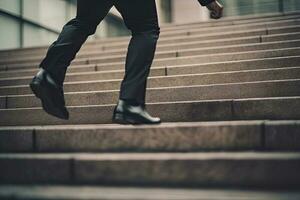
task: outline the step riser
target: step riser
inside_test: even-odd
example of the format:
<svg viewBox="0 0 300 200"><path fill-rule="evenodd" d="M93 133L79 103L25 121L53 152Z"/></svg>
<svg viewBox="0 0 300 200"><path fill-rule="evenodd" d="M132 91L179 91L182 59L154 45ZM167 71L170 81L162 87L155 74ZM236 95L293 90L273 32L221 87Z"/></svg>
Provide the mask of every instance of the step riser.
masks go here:
<svg viewBox="0 0 300 200"><path fill-rule="evenodd" d="M293 67L299 65L300 61L300 57L287 57L285 58L278 58L262 60L257 60L241 62L218 63L214 64L202 65L189 66L175 67L171 67L167 68L167 72L164 68L152 68L150 74L151 77L158 76L173 75L195 74L206 73L221 72L236 71L249 70L264 69L268 69L284 67ZM80 86L74 88L67 83L64 86L66 92L75 91L89 91L92 87L93 90L104 89L115 89L116 85L108 84L103 83L99 84L96 83L92 85L92 83L88 84L83 83L77 84ZM0 87L0 95L10 95L27 94L31 94L31 91L27 85L23 86L13 87ZM114 72L110 73L104 73L89 75L85 76L87 81L93 79L97 80L105 79L107 80L118 79L122 79L124 75L124 72ZM298 73L294 73L290 78L297 78ZM74 75L65 77L67 82ZM80 74L75 76L79 79L82 75ZM158 83L161 87L163 86L162 83ZM149 82L151 84L151 79L150 77ZM266 77L270 77L269 73ZM199 78L198 81L202 81Z"/></svg>
<svg viewBox="0 0 300 200"><path fill-rule="evenodd" d="M300 160L298 156L291 159L275 158L262 158L258 159L254 158L219 158L212 159L198 158L169 158L165 159L145 158L140 160L132 159L110 160L112 159L98 159L95 157L86 158L78 156L73 158L69 157L58 159L50 156L49 158L17 158L13 159L5 158L0 159L1 166L5 167L1 172L1 183L36 183L59 184L63 183L68 184L72 183L81 184L128 185L145 185L174 186L178 185L183 186L205 186L214 187L223 186L247 187L284 188L288 189L295 188L300 184L300 176L298 172L300 167Z"/></svg>
<svg viewBox="0 0 300 200"><path fill-rule="evenodd" d="M164 103L156 104L148 104L147 108L150 114L154 116L160 116L163 122L189 122L204 121L249 120L271 119L276 120L289 120L300 119L300 100L297 98L272 98L265 100L227 100L211 101L189 102ZM105 124L112 123L111 119L114 107L113 105L99 106L69 107L70 117L68 121L57 119L45 113L41 108L23 109L18 109L0 110L0 125L3 126L30 125L47 125L70 124Z"/></svg>
<svg viewBox="0 0 300 200"><path fill-rule="evenodd" d="M21 130L23 129L6 129L0 130L0 152L185 152L208 151L222 151L261 150L274 151L279 150L283 151L300 150L300 144L293 138L298 138L297 132L300 127L300 123L283 123L261 122L239 123L223 123L206 124L204 123L192 126L179 124L174 127L165 126L161 127L135 128L116 127L108 128L98 126L78 129L74 128L63 129L57 128L40 128Z"/></svg>
<svg viewBox="0 0 300 200"><path fill-rule="evenodd" d="M206 49L194 49L182 51L177 51L161 53L157 53L154 60L158 59L171 58L189 56L204 55L222 53L229 53L240 52L253 51L273 49L291 48L300 46L300 40L291 40L293 41L289 41L272 43L260 44L262 43L254 44L250 44L242 46L238 45L239 46L231 46ZM96 59L100 63L123 62L125 61L126 57L125 55L117 55L119 56L114 56L106 57L104 56L90 57L88 62L90 62L94 59ZM10 65L5 65L9 68L14 67L22 68L21 67L27 68L39 66L39 62L35 63L22 63ZM88 61L85 59L79 59L72 62L72 65L77 65L84 64Z"/></svg>

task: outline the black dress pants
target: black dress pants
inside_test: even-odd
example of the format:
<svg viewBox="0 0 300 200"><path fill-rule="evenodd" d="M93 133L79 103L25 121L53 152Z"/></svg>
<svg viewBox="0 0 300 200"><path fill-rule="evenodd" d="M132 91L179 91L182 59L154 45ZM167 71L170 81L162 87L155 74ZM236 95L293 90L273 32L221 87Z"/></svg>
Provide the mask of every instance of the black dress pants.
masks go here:
<svg viewBox="0 0 300 200"><path fill-rule="evenodd" d="M156 46L160 31L157 14L155 0L78 0L76 17L68 22L63 28L58 38L49 48L46 56L39 66L49 72L62 87L64 81L67 69L71 62L73 60L88 36L94 34L98 25L108 13L112 6L115 6L122 16L126 26L132 33L132 37L129 44L128 49L125 67L125 75L120 87L120 99L135 103L144 105L145 101L147 80L155 53Z"/></svg>

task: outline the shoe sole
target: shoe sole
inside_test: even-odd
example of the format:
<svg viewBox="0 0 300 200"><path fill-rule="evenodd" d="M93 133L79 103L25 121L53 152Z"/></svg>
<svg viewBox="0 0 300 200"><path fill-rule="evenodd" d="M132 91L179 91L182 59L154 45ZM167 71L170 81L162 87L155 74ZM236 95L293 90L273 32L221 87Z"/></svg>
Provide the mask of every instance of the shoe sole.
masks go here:
<svg viewBox="0 0 300 200"><path fill-rule="evenodd" d="M49 96L49 92L46 92L49 90L45 87L43 87L41 83L36 83L32 82L34 83L30 83L30 87L35 96L41 100L43 109L49 114L58 118L66 120L70 118L68 116L64 116L63 114L55 105L51 100L52 96Z"/></svg>
<svg viewBox="0 0 300 200"><path fill-rule="evenodd" d="M114 122L114 123L126 125L130 124L135 125L156 125L162 123L160 122L154 123L150 123L140 122L129 117L123 117L125 116L119 113L116 114L115 113L112 121Z"/></svg>

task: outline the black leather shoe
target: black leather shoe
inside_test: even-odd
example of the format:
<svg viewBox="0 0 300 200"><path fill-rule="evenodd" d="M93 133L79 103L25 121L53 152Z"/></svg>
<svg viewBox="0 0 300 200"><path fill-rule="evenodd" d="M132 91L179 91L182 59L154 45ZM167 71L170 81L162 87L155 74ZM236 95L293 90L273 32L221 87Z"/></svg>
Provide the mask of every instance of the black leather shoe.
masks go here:
<svg viewBox="0 0 300 200"><path fill-rule="evenodd" d="M65 106L64 94L62 86L58 85L56 82L47 71L42 68L40 70L32 80L29 85L35 96L41 99L42 104L43 108L48 114L52 115L61 119L69 119L69 113Z"/></svg>
<svg viewBox="0 0 300 200"><path fill-rule="evenodd" d="M144 106L140 105L132 105L120 99L117 106L115 108L113 116L113 122L120 124L157 124L161 123L161 122L160 118L151 117L147 111L146 111Z"/></svg>

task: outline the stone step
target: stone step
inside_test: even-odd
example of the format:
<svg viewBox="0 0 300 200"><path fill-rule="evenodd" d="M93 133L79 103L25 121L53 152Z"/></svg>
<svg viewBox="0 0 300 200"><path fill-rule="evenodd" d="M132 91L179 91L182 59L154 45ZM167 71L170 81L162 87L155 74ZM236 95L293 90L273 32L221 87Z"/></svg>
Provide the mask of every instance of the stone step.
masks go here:
<svg viewBox="0 0 300 200"><path fill-rule="evenodd" d="M248 44L259 43L271 42L291 40L300 40L300 32L295 33L289 33L279 34L264 36L257 36L245 37L229 39L222 39L206 41L201 41L189 42L177 43L173 44L158 45L156 55L165 51L180 50L198 48L208 48L224 46ZM76 58L87 58L101 56L125 55L127 51L126 49L122 49L110 50L103 51L98 49L95 50L81 51L77 54ZM10 63L25 63L40 62L46 54L41 54L43 55L29 57L27 56L23 58L16 59L15 55L13 59L1 59L1 65L6 65Z"/></svg>
<svg viewBox="0 0 300 200"><path fill-rule="evenodd" d="M204 34L196 33L192 35L189 35L185 37L181 36L164 38L160 38L158 42L159 45L164 45L174 43L174 41L179 42L192 42L203 41L223 39L225 38L230 39L241 37L245 37L261 35L261 36L286 33L299 32L300 30L299 25L293 25L289 26L286 26L270 28L265 28L255 29L243 30L245 29L238 30L238 29L230 32L226 32L222 33L220 32ZM96 46L97 49L102 49L103 51L112 50L123 48L125 49L128 45L128 41L125 42L112 44L106 44L108 45L103 44L102 46ZM89 52L95 48L87 48ZM85 51L83 47L83 52Z"/></svg>
<svg viewBox="0 0 300 200"><path fill-rule="evenodd" d="M296 40L291 40L283 41L269 42L261 43L259 42L250 44L230 45L214 47L198 48L194 48L182 50L173 50L169 51L157 52L154 60L167 58L182 57L187 56L202 55L222 53L236 52L255 51L259 50L278 49L285 48L300 47L300 39ZM81 58L75 59L72 63L73 66L77 65L81 65L91 61L91 60L96 59L100 62L104 64L104 63L117 62L124 62L126 58L126 53L123 54L119 54L107 56L108 55L100 55L92 56L92 54L87 58ZM7 68L24 68L37 67L41 61L34 61L32 62L22 62L8 63L4 66Z"/></svg>
<svg viewBox="0 0 300 200"><path fill-rule="evenodd" d="M203 186L210 187L244 187L290 189L299 187L300 181L300 176L299 172L300 164L300 153L268 153L246 152L239 152L235 153L120 153L104 153L86 154L82 153L62 154L0 154L0 161L3 170L0 171L1 183L6 184L71 184L127 185L133 185L140 186L144 185L153 186L187 186L199 187Z"/></svg>
<svg viewBox="0 0 300 200"><path fill-rule="evenodd" d="M99 199L100 190L92 196L85 196L82 186L89 192L92 184L95 191L100 186L119 186L194 187L262 189L287 189L270 194L260 191L260 196L246 196L232 194L224 199L298 199L300 180L300 142L299 138L300 116L300 13L290 14L243 17L239 20L234 18L206 23L198 23L163 27L157 53L152 68L148 83L147 108L151 115L161 117L163 124L151 126L143 125L139 126L111 124L112 114L118 99L120 82L124 75L124 60L129 37L99 40L86 43L68 70L64 87L70 120L61 120L49 115L42 110L39 100L31 94L28 85L48 47L31 48L13 51L0 51L0 198L25 199L75 199ZM139 191L139 196L119 195L126 199L153 199L154 195L142 195ZM38 194L25 192L25 187L37 187L32 184L40 184ZM201 196L201 199L222 200L217 192L212 195ZM189 199L188 195L180 197L173 194L159 199ZM100 199L120 199L107 193ZM43 190L49 185L58 186L51 192ZM79 196L71 191L78 187ZM195 193L190 199L199 199ZM19 188L16 184L25 184Z"/></svg>
<svg viewBox="0 0 300 200"><path fill-rule="evenodd" d="M186 37L179 37L167 38L167 40L160 39L159 41L159 45L175 44L174 41L176 41L176 43L181 42L195 42L204 41L213 40L217 40L221 38L233 39L234 38L241 37L245 37L261 35L269 35L283 33L281 34L286 33L299 32L300 30L299 26L289 26L285 27L282 27L270 29L271 30L265 29L250 30L248 31L244 30L240 31L235 31L231 33L222 33L203 35L198 35ZM104 51L118 50L122 49L124 50L127 48L128 42L126 42L122 44L110 44L107 46L98 47L94 48L90 48L86 50L84 50L84 48L79 52L83 53L87 53L91 51L97 51L101 50ZM45 54L45 51L44 53L40 52L42 58ZM12 59L16 58L15 57L14 55Z"/></svg>
<svg viewBox="0 0 300 200"><path fill-rule="evenodd" d="M299 25L299 17L296 18L292 19L291 19L272 22L262 22L249 24L235 25L220 27L216 27L196 28L189 28L166 32L162 32L160 38L163 40L172 37L181 37L195 35L203 34L204 35L208 35L208 34L221 32L226 33L230 32L233 30L250 30L264 28L271 28L285 26ZM126 42L129 40L129 36L128 38L123 38L123 40L121 40L113 42L108 42L111 44L115 44L119 43ZM99 44L97 42L93 44Z"/></svg>
<svg viewBox="0 0 300 200"><path fill-rule="evenodd" d="M205 84L218 84L222 83L245 82L257 81L272 80L297 79L300 78L300 67L290 67L278 68L260 69L244 70L220 72L204 73L196 74L188 67L186 67L186 74L180 73L171 75L167 74L163 75L164 69L156 69L151 71L151 75L148 79L148 88L160 87L183 86L187 86ZM64 85L64 92L108 90L114 90L119 89L124 74L123 70L118 72L96 72L92 73L78 74L67 76ZM11 85L9 86L4 86L0 87L0 95L13 94L13 89L21 91L17 94L31 94L31 91L28 86L32 78L32 76L28 77L9 79L4 79L0 80L0 85ZM160 76L154 71L161 72ZM6 94L5 91L9 91Z"/></svg>
<svg viewBox="0 0 300 200"><path fill-rule="evenodd" d="M162 45L158 44L156 53L160 53L164 51L180 50L200 47L198 48L213 47L229 45L234 45L247 44L264 42L260 36L251 36L249 37L244 37L229 39L223 39L204 41L186 42L182 42L166 44ZM82 50L78 52L76 58L86 58L96 56L122 55L128 51L125 49L108 50L104 51L100 49L91 50L87 51ZM44 53L40 54L35 54L31 56L29 55L21 56L21 55L17 57L13 56L12 58L8 57L1 59L0 63L3 65L14 63L22 62L26 63L38 61L42 60L45 55ZM286 34L278 34L283 37L276 37L272 35L264 37L270 37L268 38L274 37L274 41L281 41L299 39L298 33L288 33Z"/></svg>
<svg viewBox="0 0 300 200"><path fill-rule="evenodd" d="M182 52L177 53L177 57L156 59L153 62L152 67L167 66L172 65L178 65L197 64L202 63L221 62L239 60L245 60L263 58L277 57L290 56L295 56L299 55L300 47L295 47L291 48L271 49L263 50L249 51L239 52L221 53L198 55L196 50L192 56L187 53ZM95 64L99 70L105 69L110 70L123 69L125 62L114 62L115 57L112 58L106 58L106 63L101 63L105 60L102 58L97 59L95 58L89 60L83 61L81 65L91 64ZM36 66L28 66L26 67L18 65L16 66L11 66L5 70L28 69L33 69L38 67ZM75 66L80 65L79 61L77 64L73 64L71 67Z"/></svg>
<svg viewBox="0 0 300 200"><path fill-rule="evenodd" d="M10 77L0 78L0 86L6 86L17 85L28 84L34 74L35 73L32 73L28 76L23 77L17 72L18 73L14 73L16 77ZM264 48L268 49L269 45L269 44L267 46L263 46L257 47L256 45L252 45L248 46L250 48L245 47L245 46L241 48L243 49L237 48L236 52L240 53L249 50L251 50L251 48L257 49ZM278 44L281 47L286 47L286 48L294 46L297 48L300 47L300 40L296 40L298 41L291 41L286 43ZM201 50L195 50L188 52L188 51L179 53L184 57L193 55L189 55L194 53L196 54L201 53ZM75 79L75 81L82 81L87 80L87 76L85 79L82 75L81 77L83 78L78 77L80 78ZM229 53L232 49L228 47L229 48L224 48L224 52L228 51ZM74 77L73 80L70 76L70 78L66 78L66 81L74 81ZM112 77L107 76L107 78L101 78L100 76L100 79L112 79ZM106 74L106 75L109 73L99 73L103 75ZM275 52L276 45L275 43L274 46L274 50ZM90 78L92 77L88 77L88 79L88 80L92 80L94 79L89 79ZM116 77L119 78L123 78L123 74L122 73L122 77ZM165 71L165 75L167 73L166 69ZM236 49L235 48L234 46L232 50ZM270 45L271 47L273 43L271 43ZM202 52L203 53L205 53L205 51ZM154 70L152 70L153 72L154 74ZM240 49L240 51L237 50ZM160 75L160 74L161 73L157 74Z"/></svg>
<svg viewBox="0 0 300 200"><path fill-rule="evenodd" d="M280 17L284 20L291 19L297 19L298 14L300 13L285 13L284 15L280 14L270 15L261 15L249 18L247 22L243 19L239 18L234 18L232 22L231 17L230 17L224 20L224 19L216 21L213 21L205 22L206 26L205 26L207 29L207 25L211 26L215 26L215 24L219 24L219 23L223 26L224 26L228 25L226 21L230 21L232 25L243 24L259 22L278 21ZM101 39L93 41L87 43L87 45L93 45L98 42L101 43L108 42L106 43L111 43L126 39L126 37L120 37L116 38L109 38ZM46 46L42 47L33 47L22 49L17 49L5 51L0 51L2 53L16 52L23 51L21 52L30 51L36 49L38 53L38 51L44 48L46 48L49 46ZM165 24L162 28L167 27L171 27ZM195 24L203 24L203 22L198 22ZM182 25L182 24L178 24L174 26L174 27ZM183 24L185 25L193 25L191 24ZM225 22L227 24L222 24Z"/></svg>
<svg viewBox="0 0 300 200"><path fill-rule="evenodd" d="M278 57L291 56L295 56L299 55L300 46L295 48L273 49L252 51L227 53L220 53L203 55L185 56L178 54L179 57L173 58L157 59L153 61L152 67L182 65L186 65L204 63L220 62L231 61L246 60L264 58ZM101 71L103 69L115 70L116 69L124 69L124 62L101 63L102 59L94 59L89 61L90 64L97 64L97 68Z"/></svg>
<svg viewBox="0 0 300 200"><path fill-rule="evenodd" d="M267 22L283 20L292 19L297 19L299 13L295 12L288 12L288 13L281 14L283 13L275 14L260 15L256 16L254 15L248 16L244 18L246 16L239 16L239 18L226 17L228 18L224 19L224 18L220 20L216 21L201 22L185 24L165 25L161 27L162 31L163 32L164 32L163 28L177 28L183 25L186 26L197 25L198 27L198 24L203 25L203 23L207 29L207 26L214 26L219 25L224 26L229 25L226 23L230 22L230 25L234 25L251 23L260 22ZM3 54L7 54L11 53L20 52L24 53L27 51L37 50L37 52L44 48L45 49L49 46L45 46L43 47L31 47L22 49L18 49L8 50L2 51L0 49L0 56ZM111 38L108 38L100 39L93 41L87 42L86 45L93 45L98 42L101 43L105 42L110 43L117 41L123 40L127 37L115 37Z"/></svg>
<svg viewBox="0 0 300 200"><path fill-rule="evenodd" d="M181 75L182 77L193 76L192 74L197 74L210 73L199 76L203 77L213 77L212 73L219 73L219 76L233 74L244 74L243 71L258 71L265 76L260 79L261 76L242 77L245 82L252 81L279 79L298 78L298 73L295 73L290 75L286 72L290 70L289 68L295 72L297 72L297 67L292 67L298 65L300 61L300 57L284 57L282 58L274 58L243 61L223 62L217 63L182 66L163 68L153 68L150 74L151 76L148 83L150 87L166 87L171 85L162 85L169 82L162 83L164 82L158 80L166 79L171 80ZM118 89L120 80L124 75L124 71L117 70L119 71L94 72L78 73L69 74L66 79L67 81L64 86L65 92L68 92L98 90L111 90ZM0 87L0 95L15 95L32 94L27 84L25 85ZM203 78L204 79L195 79L196 83L203 84L220 83L219 79L213 80L218 82L211 82L207 79ZM227 82L237 82L242 79L236 76L237 79L233 80L235 76L231 76ZM81 78L87 80L76 83L68 82L71 80L80 80ZM181 82L172 81L173 86L177 86L184 84ZM273 75L280 71L284 72L278 76ZM193 84L190 80L189 78L189 84ZM270 69L272 73L267 73ZM94 81L86 81L88 80L96 80ZM273 68L276 71L272 71Z"/></svg>
<svg viewBox="0 0 300 200"><path fill-rule="evenodd" d="M202 73L221 72L230 71L249 70L271 68L293 67L297 66L300 61L298 56L290 56L286 57L257 59L238 61L233 61L212 63L196 64L190 65L186 65L159 67L151 67L150 76L159 76L176 75L185 74ZM91 64L84 66L73 66L69 67L66 76L66 81L73 80L79 80L79 76L80 77L86 76L86 80L101 79L121 79L124 75L124 71L112 66L111 68L107 67L100 68L95 64ZM13 78L17 77L20 79L25 76L31 77L35 75L38 69L28 69L26 70L13 70L2 72L0 74L1 79L4 78ZM4 87L0 87L0 90Z"/></svg>
<svg viewBox="0 0 300 200"><path fill-rule="evenodd" d="M134 199L143 200L177 200L181 199L190 200L246 200L300 200L300 192L293 190L284 191L266 190L232 189L213 189L197 188L193 189L181 188L167 188L135 187L112 187L90 186L65 186L67 185L38 186L2 185L0 188L0 198L7 200L130 200Z"/></svg>
<svg viewBox="0 0 300 200"><path fill-rule="evenodd" d="M288 12L284 14L283 15L279 13L278 14L274 13L270 14L272 15L266 14L262 14L257 15L255 14L239 16L238 17L234 16L230 16L224 17L218 20L215 20L211 19L207 21L198 22L180 23L163 24L161 27L162 31L170 31L180 29L184 29L190 27L196 27L203 28L221 26L226 26L244 24L248 24L262 22L269 21L269 22L273 21L277 21L297 18L298 15L299 17L299 12ZM113 37L108 39L113 40ZM249 18L243 18L247 16Z"/></svg>
<svg viewBox="0 0 300 200"><path fill-rule="evenodd" d="M195 101L204 100L227 99L254 98L292 96L300 96L300 79L296 79L294 80L266 81L254 82L230 83L222 84L200 85L170 87L150 88L147 89L147 94L146 101L150 103L160 102L181 101ZM96 105L113 104L119 99L119 90L108 90L106 91L100 91L78 92L65 93L66 105L71 106ZM0 97L0 99L5 99L5 108L25 108L42 107L39 99L32 95L22 95L20 96L14 96Z"/></svg>
<svg viewBox="0 0 300 200"><path fill-rule="evenodd" d="M169 44L175 41L180 42L186 42L212 40L222 38L232 38L249 36L258 35L266 35L278 33L288 33L292 32L299 31L299 26L300 20L292 20L292 22L285 23L281 22L282 23L278 25L270 25L267 29L265 24L261 24L258 28L245 29L245 27L240 29L235 29L235 31L231 28L229 32L215 31L217 33L210 33L213 31L207 31L207 33L202 33L201 30L192 33L188 32L185 35L185 37L181 35L177 36L170 37L160 38L158 43L159 45L164 44ZM124 49L127 47L129 38L124 41L116 43L112 43L90 46L92 45L84 46L82 47L81 52L90 51L94 49L101 50L105 50L118 49L122 48ZM25 52L20 51L20 54L25 55L30 57L31 54L40 54L44 55L47 49L48 48L42 49L33 50ZM14 54L11 53L12 59L16 56L18 56L17 52L14 52ZM10 54L4 56L9 58Z"/></svg>
<svg viewBox="0 0 300 200"><path fill-rule="evenodd" d="M294 19L299 19L299 13L296 13L298 14L283 16L274 16L262 17L254 19L240 19L240 18L233 20L227 20L222 19L215 21L210 20L207 22L183 23L185 24L174 24L171 26L164 26L166 25L161 26L161 32L167 32L185 29L198 28L203 28L218 27L227 26L242 25L246 25L255 23L266 22L273 22L285 20Z"/></svg>
<svg viewBox="0 0 300 200"><path fill-rule="evenodd" d="M85 125L36 126L0 127L0 153L17 152L61 152L155 152L185 152L208 151L244 151L248 150L263 151L300 151L299 135L300 121L291 121L246 121L202 122L170 123L163 123L159 125L150 125L133 126L112 124L102 125L97 124Z"/></svg>
<svg viewBox="0 0 300 200"><path fill-rule="evenodd" d="M299 20L299 15L294 15L296 16L291 16L285 17L279 20L269 19L261 21L261 20L249 22L245 24L237 23L230 25L231 26L225 25L227 24L217 27L207 27L203 28L199 27L198 28L193 27L187 28L183 31L183 29L179 29L170 31L164 31L162 28L161 34L161 38L163 38L175 36L179 36L190 35L195 33L203 33L220 32L231 31L233 27L233 29L254 29L261 28L269 27L267 28L273 27L277 25L283 25L297 23L297 20ZM111 38L93 41L94 42L90 42L85 46L92 46L96 45L100 43L102 44L109 43L109 44L122 42L123 41L128 41L130 37L122 37L118 38ZM229 28L227 27L231 27L231 29Z"/></svg>
<svg viewBox="0 0 300 200"><path fill-rule="evenodd" d="M296 120L300 119L300 97L296 96L297 97L283 97L261 98L239 99L235 99L192 101L163 102L151 103L147 104L147 109L151 115L160 117L163 122L186 122L209 121L243 120L264 120L268 119L273 120ZM106 105L71 106L68 109L70 113L70 120L62 120L51 116L46 113L40 108L28 108L6 109L0 109L0 126L7 126L34 125L50 125L73 124L103 124L112 123L112 115L115 104L110 104Z"/></svg>
<svg viewBox="0 0 300 200"><path fill-rule="evenodd" d="M232 72L255 70L261 70L262 74L264 70L270 70L278 68L293 68L298 65L300 61L300 57L284 57L280 58L276 58L242 61L222 62L218 63L193 65L182 66L163 68L152 68L150 75L149 82L151 85L153 80L159 80L164 77L167 78L171 78L168 76L188 75L195 74L227 72L229 73ZM79 91L90 91L92 87L95 91L100 89L107 90L116 89L118 83L114 82L114 85L111 81L114 79L121 79L124 75L123 71L117 70L119 71L114 71L83 73L74 73L69 75L66 79L76 79L79 77L85 77L86 80L93 79L106 79L107 81L86 81L78 83L74 83L66 82L64 87L66 92ZM8 86L0 87L0 95L10 95L31 94L31 90L29 88L27 84L26 85L14 86ZM260 80L258 75L254 80L250 78L245 77L244 81L249 81ZM295 73L289 78L297 78L297 74ZM267 74L265 79L269 79L266 77L272 77L272 74ZM112 83L111 84L106 82L109 81ZM201 79L196 80L201 82ZM160 81L160 86L163 86ZM174 86L179 84L174 83ZM162 77L156 77L158 76L164 76ZM287 70L282 69L283 71ZM205 82L205 79L202 80Z"/></svg>

